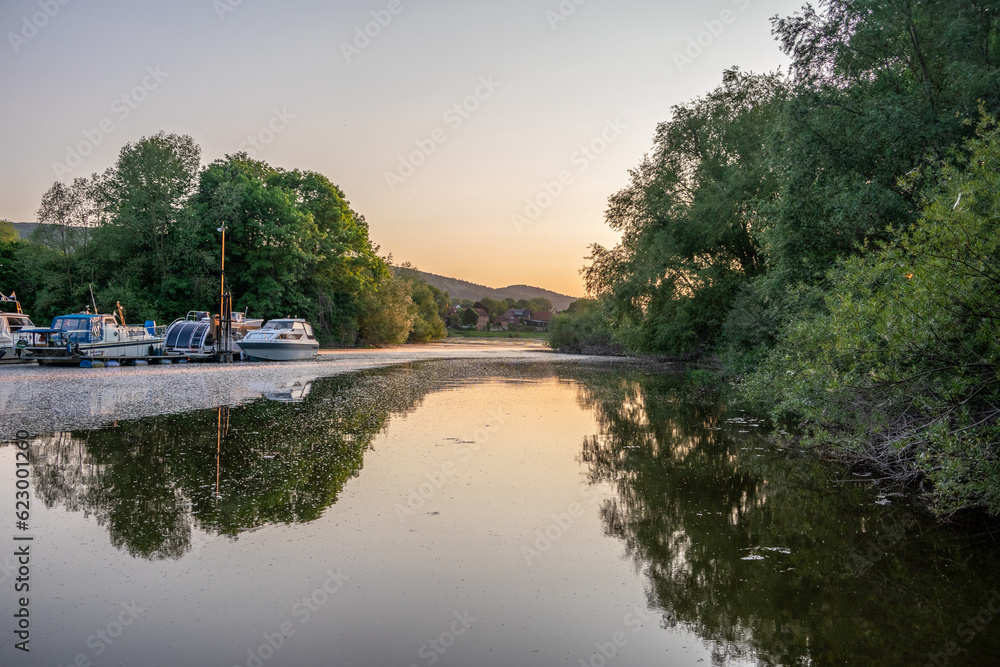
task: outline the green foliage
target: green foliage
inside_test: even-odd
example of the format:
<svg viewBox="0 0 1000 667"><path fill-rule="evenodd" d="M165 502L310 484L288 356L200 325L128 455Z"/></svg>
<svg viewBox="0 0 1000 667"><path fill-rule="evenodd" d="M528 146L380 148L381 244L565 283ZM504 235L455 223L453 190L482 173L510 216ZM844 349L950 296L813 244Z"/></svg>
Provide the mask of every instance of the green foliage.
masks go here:
<svg viewBox="0 0 1000 667"><path fill-rule="evenodd" d="M277 169L238 152L200 168L200 150L191 138L162 132L124 146L113 169L89 179L77 179L70 185L55 183L43 198L32 243L3 246L10 257L5 264L20 267L2 287L28 297L24 304L39 321L89 305L91 283L100 309L109 309L119 300L130 318L168 320L194 309L218 310L222 226L226 231L226 287L234 294L234 308L265 319L295 315L311 320L323 345L380 345L404 342L415 324L414 340L426 340L444 335L438 312L446 308L446 296L424 285L410 295L410 282L395 282L368 236L366 220L351 208L342 190L319 173Z"/></svg>
<svg viewBox="0 0 1000 667"><path fill-rule="evenodd" d="M990 119L981 125L979 138L967 144L968 156L940 166L940 178L915 225L866 256L846 258L830 273L825 312L789 324L775 350L745 386L750 397L772 406L776 418L790 416L806 421L814 441L852 448L860 457L899 474L920 475L933 482L935 509L942 514L979 506L1000 515L1000 450L997 445L1000 392L1000 331L1000 131Z"/></svg>
<svg viewBox="0 0 1000 667"><path fill-rule="evenodd" d="M479 315L473 308L469 307L464 310L461 316L461 323L467 326L478 326Z"/></svg>
<svg viewBox="0 0 1000 667"><path fill-rule="evenodd" d="M967 119L1000 112L1000 4L967 0L822 0L792 16L773 19L773 32L792 63L790 77L725 72L722 87L673 111L673 119L658 126L653 153L631 172L631 184L611 198L606 220L623 238L614 249L595 246L585 274L588 290L606 305L612 338L630 351L675 355L720 354L730 376L752 375L747 389L779 416L805 418L813 440L833 444L903 479L929 478L941 513L974 506L1000 511L1000 469L992 438L994 285L989 284L993 205L989 191L994 165L992 125L979 140ZM559 324L554 338L569 349L586 319Z"/></svg>
<svg viewBox="0 0 1000 667"><path fill-rule="evenodd" d="M423 343L447 337L447 331L444 319L447 313L448 305L448 294L428 284L423 279L410 278L410 292L415 311L408 342L415 343Z"/></svg>
<svg viewBox="0 0 1000 667"><path fill-rule="evenodd" d="M11 222L7 220L0 220L0 244L12 244L18 241L21 237Z"/></svg>
<svg viewBox="0 0 1000 667"><path fill-rule="evenodd" d="M903 229L914 222L920 206L911 189L901 187L897 179L918 170L929 155L939 160L973 133L962 119L975 118L980 101L992 112L1000 110L1000 56L994 46L1000 36L995 18L997 7L969 0L823 0L818 12L808 6L794 16L774 20L774 32L786 54L791 58L794 87L770 135L771 151L780 184L779 194L768 207L760 239L766 253L767 273L754 279L756 299L766 312L751 327L770 321L771 329L759 332L767 340L784 324L801 315L808 318L812 300L800 301L799 286L821 284L827 271L842 257L856 254L863 243L891 239L891 229ZM760 335L749 332L750 342Z"/></svg>
<svg viewBox="0 0 1000 667"><path fill-rule="evenodd" d="M682 355L713 343L740 288L764 269L759 240L761 207L777 192L778 184L766 150L767 135L780 109L785 90L777 75L749 75L735 69L725 72L722 86L703 98L673 109L673 119L657 128L654 153L631 173L631 184L611 198L606 220L623 237L615 249L592 246L592 264L584 271L590 293L605 298L616 325L618 340L634 351Z"/></svg>
<svg viewBox="0 0 1000 667"><path fill-rule="evenodd" d="M574 353L603 354L620 354L622 349L614 342L606 305L598 301L586 299L581 299L572 303L567 310L554 316L550 324L550 346L557 350Z"/></svg>
<svg viewBox="0 0 1000 667"><path fill-rule="evenodd" d="M404 278L386 271L372 288L362 293L360 297L358 325L360 342L365 345L379 347L402 344L406 342L416 317L416 309L410 292L411 284Z"/></svg>
<svg viewBox="0 0 1000 667"><path fill-rule="evenodd" d="M488 297L484 297L478 302L478 306L482 307L488 311L491 320L503 314L508 308L505 302L499 301Z"/></svg>
<svg viewBox="0 0 1000 667"><path fill-rule="evenodd" d="M553 305L549 299L542 297L537 297L529 300L529 307L532 312L550 312L554 310ZM505 307L500 314L506 310Z"/></svg>

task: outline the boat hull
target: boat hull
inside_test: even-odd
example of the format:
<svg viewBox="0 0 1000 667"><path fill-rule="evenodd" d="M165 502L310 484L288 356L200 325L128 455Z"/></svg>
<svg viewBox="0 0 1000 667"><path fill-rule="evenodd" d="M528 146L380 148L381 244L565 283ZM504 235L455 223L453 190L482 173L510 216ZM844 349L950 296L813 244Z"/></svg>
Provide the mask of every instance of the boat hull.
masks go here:
<svg viewBox="0 0 1000 667"><path fill-rule="evenodd" d="M71 354L66 348L56 347L30 347L25 349L30 352L30 359L35 361L44 366L79 366L83 360L100 361L110 361L127 362L131 360L147 359L160 356L161 352L162 339L147 339L147 340L124 343L96 344L79 345Z"/></svg>
<svg viewBox="0 0 1000 667"><path fill-rule="evenodd" d="M21 352L11 345L4 345L0 344L0 365L22 364L31 363L34 359L25 358L18 353Z"/></svg>
<svg viewBox="0 0 1000 667"><path fill-rule="evenodd" d="M313 359L318 353L319 345L316 341L301 342L269 341L249 342L245 340L239 343L241 351L252 361L289 361L308 360Z"/></svg>

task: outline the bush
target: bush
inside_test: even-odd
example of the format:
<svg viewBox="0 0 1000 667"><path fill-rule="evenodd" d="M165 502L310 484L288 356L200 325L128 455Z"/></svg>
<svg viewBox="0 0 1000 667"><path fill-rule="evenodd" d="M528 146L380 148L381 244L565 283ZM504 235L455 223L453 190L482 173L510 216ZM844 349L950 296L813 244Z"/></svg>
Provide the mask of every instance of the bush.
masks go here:
<svg viewBox="0 0 1000 667"><path fill-rule="evenodd" d="M608 315L600 302L589 300L578 300L570 305L568 310L554 316L550 324L550 347L560 351L582 354L608 354L615 355L622 354L622 347L614 341Z"/></svg>
<svg viewBox="0 0 1000 667"><path fill-rule="evenodd" d="M983 121L978 138L967 145L968 156L940 166L939 185L930 193L918 222L895 241L876 248L866 256L844 260L827 276L832 287L826 299L826 312L792 322L784 330L776 346L744 387L750 397L770 406L773 416L801 418L811 442L828 445L881 468L901 482L921 478L932 483L931 497L935 510L943 515L970 508L983 508L1000 515L1000 393L998 323L1000 319L1000 132L992 120Z"/></svg>

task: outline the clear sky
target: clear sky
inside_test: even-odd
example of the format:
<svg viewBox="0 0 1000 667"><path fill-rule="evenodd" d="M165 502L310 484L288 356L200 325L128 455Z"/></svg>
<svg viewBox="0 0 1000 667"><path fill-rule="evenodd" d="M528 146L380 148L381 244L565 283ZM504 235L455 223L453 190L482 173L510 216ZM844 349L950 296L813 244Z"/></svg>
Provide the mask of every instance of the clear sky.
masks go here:
<svg viewBox="0 0 1000 667"><path fill-rule="evenodd" d="M656 123L670 119L670 108L717 87L723 69L735 65L757 73L788 65L770 33L770 16L795 13L803 0L511 0L478 2L450 0L170 0L4 0L0 5L0 88L4 92L0 144L0 218L33 222L42 194L53 184L111 167L122 145L161 130L191 135L201 147L203 164L242 149L277 167L319 171L343 188L354 209L366 216L373 240L398 262L409 261L421 269L496 287L523 282L577 296L584 294L579 272L591 243L614 244L615 236L602 219L608 197L627 183L628 173L650 149Z"/></svg>

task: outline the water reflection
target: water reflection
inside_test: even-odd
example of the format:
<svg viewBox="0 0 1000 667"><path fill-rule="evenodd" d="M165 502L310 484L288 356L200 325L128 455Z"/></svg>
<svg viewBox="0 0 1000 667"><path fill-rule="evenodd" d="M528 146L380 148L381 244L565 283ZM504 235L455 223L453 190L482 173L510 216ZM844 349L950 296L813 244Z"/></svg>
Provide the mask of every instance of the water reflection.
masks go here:
<svg viewBox="0 0 1000 667"><path fill-rule="evenodd" d="M750 657L764 665L876 664L883 665L922 665L954 643L963 651L956 664L991 664L1000 648L1000 634L994 629L974 634L958 625L988 604L991 592L1000 586L994 543L984 545L933 524L901 495L876 502L863 481L810 456L774 450L755 436L757 424L710 393L684 386L679 377L629 373L615 377L586 375L580 378L580 402L598 414L600 432L583 443L583 458L589 463L591 480L613 482L618 495L601 509L607 533L623 541L631 558L650 580L649 603L717 645L715 663Z"/></svg>
<svg viewBox="0 0 1000 667"><path fill-rule="evenodd" d="M345 483L361 471L364 453L392 415L412 411L434 384L435 376L409 368L330 378L311 386L290 387L288 400L261 400L244 406L149 418L91 431L64 433L38 438L33 446L37 493L49 508L58 505L93 516L109 531L113 545L136 557L152 559L178 559L191 548L192 529L233 537L268 524L309 522L335 502Z"/></svg>
<svg viewBox="0 0 1000 667"><path fill-rule="evenodd" d="M283 385L278 391L265 393L264 392L263 397L270 400L287 403L299 403L303 402L310 392L313 382L311 381L296 381Z"/></svg>
<svg viewBox="0 0 1000 667"><path fill-rule="evenodd" d="M323 379L247 405L120 423L112 427L40 437L33 445L36 493L46 504L97 517L115 547L143 560L179 559L191 549L196 531L232 537L267 525L312 522L338 500L346 484L362 470L366 454L393 416L411 413L431 392L460 390L495 377L516 384L557 375L572 390L596 428L580 447L590 484L614 487L614 496L600 507L605 537L620 543L646 581L647 603L667 625L689 630L712 645L715 665L752 662L768 665L925 665L954 643L962 653L948 664L992 664L1000 646L1000 616L970 635L965 620L987 606L1000 586L1000 563L995 548L933 524L902 495L876 500L866 482L812 456L771 447L757 434L761 425L711 392L686 385L679 376L635 369L564 365L431 362ZM419 527L448 542L447 560L463 561L476 550L475 540L429 523ZM382 537L400 554L422 536L414 525L391 524ZM482 484L468 490L454 483L462 503L483 504ZM538 514L528 511L510 517L530 535ZM520 567L519 544L496 543L493 551L509 550ZM483 590L484 599L508 599L500 586ZM549 406L532 404L517 409L538 416ZM421 586L421 576L394 580ZM471 426L455 414L458 432ZM579 574L591 571L582 557ZM374 591L389 600L395 591ZM454 587L464 594L465 578ZM555 591L561 584L544 580Z"/></svg>

